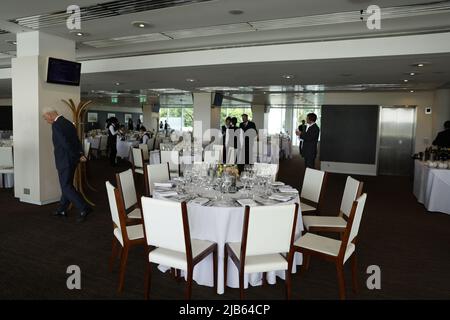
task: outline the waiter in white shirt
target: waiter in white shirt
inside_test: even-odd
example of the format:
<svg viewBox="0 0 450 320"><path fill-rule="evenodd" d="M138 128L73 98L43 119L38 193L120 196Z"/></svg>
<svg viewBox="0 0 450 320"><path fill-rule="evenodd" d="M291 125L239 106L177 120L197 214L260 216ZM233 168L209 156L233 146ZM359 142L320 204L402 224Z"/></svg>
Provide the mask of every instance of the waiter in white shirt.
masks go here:
<svg viewBox="0 0 450 320"><path fill-rule="evenodd" d="M119 123L117 118L116 117L112 117L111 119L110 117L110 123L108 127L108 146L110 151L110 155L109 157L111 166L116 166L117 146L117 136L119 132L118 127L119 127Z"/></svg>

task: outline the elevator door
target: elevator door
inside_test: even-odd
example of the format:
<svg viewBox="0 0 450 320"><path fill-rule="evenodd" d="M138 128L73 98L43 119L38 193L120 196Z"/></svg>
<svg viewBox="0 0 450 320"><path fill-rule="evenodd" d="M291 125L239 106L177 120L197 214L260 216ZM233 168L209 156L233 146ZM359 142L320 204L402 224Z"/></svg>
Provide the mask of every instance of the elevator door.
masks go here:
<svg viewBox="0 0 450 320"><path fill-rule="evenodd" d="M415 107L382 107L380 119L380 143L379 154L378 173L381 175L387 175L408 176L412 174L413 164L411 157L413 153L413 146L415 127Z"/></svg>

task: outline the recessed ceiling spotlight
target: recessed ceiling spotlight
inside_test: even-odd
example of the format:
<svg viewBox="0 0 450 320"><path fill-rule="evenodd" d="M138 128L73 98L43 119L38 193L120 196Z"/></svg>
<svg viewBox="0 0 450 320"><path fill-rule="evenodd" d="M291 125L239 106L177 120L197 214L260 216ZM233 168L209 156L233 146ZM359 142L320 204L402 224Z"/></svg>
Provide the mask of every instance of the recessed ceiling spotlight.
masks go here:
<svg viewBox="0 0 450 320"><path fill-rule="evenodd" d="M195 82L196 80L191 78L187 78L186 81L189 82Z"/></svg>
<svg viewBox="0 0 450 320"><path fill-rule="evenodd" d="M410 80L407 79L402 80L406 83Z"/></svg>
<svg viewBox="0 0 450 320"><path fill-rule="evenodd" d="M82 32L78 30L73 30L71 31L70 32L70 33L78 37L84 37L88 36L88 33Z"/></svg>
<svg viewBox="0 0 450 320"><path fill-rule="evenodd" d="M7 43L11 45L17 45L17 42L14 40L6 40L6 44Z"/></svg>
<svg viewBox="0 0 450 320"><path fill-rule="evenodd" d="M148 23L143 21L135 21L133 22L132 23L132 24L134 27L142 29L151 27L152 26Z"/></svg>
<svg viewBox="0 0 450 320"><path fill-rule="evenodd" d="M236 9L234 10L230 10L229 13L233 15L239 15L245 13L243 12L245 11Z"/></svg>
<svg viewBox="0 0 450 320"><path fill-rule="evenodd" d="M410 93L414 93L415 91L414 90L410 90Z"/></svg>
<svg viewBox="0 0 450 320"><path fill-rule="evenodd" d="M118 86L122 84L120 82L116 82L115 85Z"/></svg>
<svg viewBox="0 0 450 320"><path fill-rule="evenodd" d="M294 77L295 76L291 75L286 74L286 75L281 76L285 79L293 79Z"/></svg>
<svg viewBox="0 0 450 320"><path fill-rule="evenodd" d="M417 74L414 72L410 72L409 74L410 76L414 76Z"/></svg>
<svg viewBox="0 0 450 320"><path fill-rule="evenodd" d="M415 66L420 67L424 67L424 64L423 63L419 63Z"/></svg>

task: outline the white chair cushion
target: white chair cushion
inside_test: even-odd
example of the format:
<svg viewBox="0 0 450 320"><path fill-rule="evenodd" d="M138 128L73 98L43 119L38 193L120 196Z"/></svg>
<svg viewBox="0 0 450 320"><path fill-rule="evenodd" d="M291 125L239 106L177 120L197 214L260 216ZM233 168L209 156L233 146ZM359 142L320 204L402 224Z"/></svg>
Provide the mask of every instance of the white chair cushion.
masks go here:
<svg viewBox="0 0 450 320"><path fill-rule="evenodd" d="M300 237L294 244L296 246L333 256L338 256L340 247L341 245L341 241L325 237L310 233L306 233L306 234ZM353 243L349 243L346 250L343 263L347 262L346 261L351 255L355 250L355 246Z"/></svg>
<svg viewBox="0 0 450 320"><path fill-rule="evenodd" d="M159 264L170 267L187 271L187 262L185 253L180 252L172 250L161 248L156 248L149 253L149 261L153 263ZM215 243L203 240L191 239L192 255L193 259L203 252L209 247Z"/></svg>
<svg viewBox="0 0 450 320"><path fill-rule="evenodd" d="M144 238L143 226L144 225L141 224L137 225L127 226L127 233L129 240L134 240ZM122 235L118 227L114 229L114 234L118 240L121 244L123 247L123 242Z"/></svg>
<svg viewBox="0 0 450 320"><path fill-rule="evenodd" d="M135 170L135 173L141 174L144 174L144 172L142 168L135 168L134 172Z"/></svg>
<svg viewBox="0 0 450 320"><path fill-rule="evenodd" d="M140 208L137 208L133 210L127 215L128 218L133 219L142 219L142 216Z"/></svg>
<svg viewBox="0 0 450 320"><path fill-rule="evenodd" d="M170 171L170 176L172 180L174 177L179 177L179 173L176 171Z"/></svg>
<svg viewBox="0 0 450 320"><path fill-rule="evenodd" d="M301 212L314 211L316 210L316 207L311 206L307 204L300 202L300 206Z"/></svg>
<svg viewBox="0 0 450 320"><path fill-rule="evenodd" d="M304 216L303 219L303 224L308 231L310 227L332 227L345 228L346 226L346 220L341 217L335 216L337 217L329 216Z"/></svg>
<svg viewBox="0 0 450 320"><path fill-rule="evenodd" d="M282 255L277 253L278 254L270 254L251 256L247 256L245 260L244 273L266 272L280 270L287 270L288 264L286 260ZM228 243L228 244L235 255L240 259L241 242L236 243Z"/></svg>

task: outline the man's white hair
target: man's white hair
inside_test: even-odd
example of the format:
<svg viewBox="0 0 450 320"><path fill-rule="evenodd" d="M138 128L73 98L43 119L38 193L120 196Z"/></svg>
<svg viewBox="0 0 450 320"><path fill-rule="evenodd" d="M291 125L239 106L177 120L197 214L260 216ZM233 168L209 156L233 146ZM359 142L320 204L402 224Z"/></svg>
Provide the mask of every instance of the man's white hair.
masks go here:
<svg viewBox="0 0 450 320"><path fill-rule="evenodd" d="M44 107L42 110L42 114L44 115L48 113L58 113L58 111L53 107Z"/></svg>

